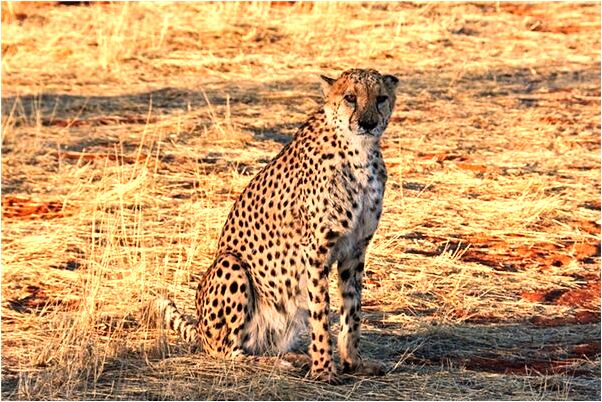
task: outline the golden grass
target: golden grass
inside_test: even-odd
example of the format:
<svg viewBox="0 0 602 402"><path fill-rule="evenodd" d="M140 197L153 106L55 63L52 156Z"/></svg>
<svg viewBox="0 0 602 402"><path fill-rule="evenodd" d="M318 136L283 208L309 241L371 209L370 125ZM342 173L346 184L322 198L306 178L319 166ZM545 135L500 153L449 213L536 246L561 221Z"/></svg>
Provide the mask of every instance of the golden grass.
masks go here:
<svg viewBox="0 0 602 402"><path fill-rule="evenodd" d="M2 3L2 398L15 399L600 399L600 3L569 4L299 3L292 5L261 3L125 3L66 6ZM229 208L246 183L277 151L320 100L317 73L336 74L349 67L370 67L400 76L399 104L383 144L389 175L383 218L368 255L365 290L364 355L384 360L392 370L383 378L353 379L339 388L313 383L300 371L214 361L194 353L170 334L166 336L141 319L140 311L154 295L169 295L191 316L196 279L210 263Z"/></svg>

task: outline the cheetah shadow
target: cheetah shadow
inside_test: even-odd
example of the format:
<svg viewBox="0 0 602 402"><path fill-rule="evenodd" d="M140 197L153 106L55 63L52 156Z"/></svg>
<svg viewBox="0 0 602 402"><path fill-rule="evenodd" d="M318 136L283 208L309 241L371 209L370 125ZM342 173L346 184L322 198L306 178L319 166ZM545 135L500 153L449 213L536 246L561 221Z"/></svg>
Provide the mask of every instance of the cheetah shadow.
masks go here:
<svg viewBox="0 0 602 402"><path fill-rule="evenodd" d="M429 324L410 329L405 328L402 324L389 322L382 318L404 314L405 310L382 311L370 309L363 320L360 347L362 358L383 363L385 377L425 369L435 371L447 366L484 373L522 375L529 375L534 372L542 374L556 374L569 373L574 376L591 377L596 375L594 370L571 367L569 363L581 359L588 359L595 363L600 357L599 325L595 323L577 325L553 326L542 326L523 321L446 324ZM295 377L305 377L309 368L308 353L310 340L309 327L300 335L300 341L291 354L304 357L290 367L289 374ZM335 351L333 355L336 364L340 367L339 355L336 351L336 339L339 329L338 316L331 315L331 339ZM199 348L180 345L173 356L186 354L203 355ZM276 356L272 355L264 362L258 364L273 364ZM353 381L354 376L350 375L346 382Z"/></svg>
<svg viewBox="0 0 602 402"><path fill-rule="evenodd" d="M408 377L421 379L436 378L444 373L461 383L463 391L471 390L480 395L487 387L487 379L494 375L510 375L514 378L521 376L566 374L575 379L570 393L584 399L599 400L599 389L588 385L599 380L599 360L600 354L599 323L573 326L569 328L539 327L523 322L476 324L439 325L431 324L408 328L398 322L389 322L390 317L413 316L402 310L385 311L371 309L366 311L362 327L361 349L364 358L379 361L386 365L385 375L379 377L343 376L343 385L335 386L314 382L307 378L307 368L299 367L284 370L272 365L221 361L211 358L183 343L175 337L170 337L165 351L156 346L147 350L125 348L103 362L103 372L87 379L90 390L109 392L120 399L160 400L190 398L194 400L215 399L217 391L222 399L232 399L227 387L213 388L216 383L233 382L238 387L261 387L264 393L254 399L283 399L271 385L275 380L298 391L313 390L336 393L329 398L322 394L323 399L336 399L337 392L348 391L359 399L374 386L384 387L403 392L398 399L409 393L419 400L424 382L413 383ZM19 368L3 365L2 394L3 399L16 399L19 394ZM134 319L127 331L137 332L149 323ZM334 340L338 331L337 318L333 316L331 335ZM576 359L578 354L581 359L581 366L576 368L564 364ZM592 367L582 366L587 359Z"/></svg>

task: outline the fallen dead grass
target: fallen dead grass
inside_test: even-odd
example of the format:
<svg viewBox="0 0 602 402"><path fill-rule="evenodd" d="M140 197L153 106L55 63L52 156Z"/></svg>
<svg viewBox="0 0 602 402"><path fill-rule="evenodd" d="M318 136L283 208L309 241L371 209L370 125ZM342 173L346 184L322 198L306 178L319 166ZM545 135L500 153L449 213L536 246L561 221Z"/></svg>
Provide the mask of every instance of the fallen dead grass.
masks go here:
<svg viewBox="0 0 602 402"><path fill-rule="evenodd" d="M2 397L13 399L600 399L600 4L301 3L138 3L96 4L70 7L41 4L2 3ZM398 108L383 143L389 178L382 221L369 253L366 277L364 333L365 355L386 361L392 370L383 378L352 379L344 386L332 387L307 381L303 371L283 371L268 365L238 365L210 360L144 322L139 313L149 298L167 294L192 316L195 281L211 262L220 230L233 201L248 181L277 151L319 101L318 73L336 74L349 67L372 67L401 77Z"/></svg>

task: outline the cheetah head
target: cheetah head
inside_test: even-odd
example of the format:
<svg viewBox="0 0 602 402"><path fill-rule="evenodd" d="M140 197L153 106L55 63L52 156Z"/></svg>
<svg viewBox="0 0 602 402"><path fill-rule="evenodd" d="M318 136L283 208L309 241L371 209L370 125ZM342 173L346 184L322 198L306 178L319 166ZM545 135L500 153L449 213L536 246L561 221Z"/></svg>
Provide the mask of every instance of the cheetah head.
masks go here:
<svg viewBox="0 0 602 402"><path fill-rule="evenodd" d="M375 70L351 69L344 72L337 79L321 76L322 82L322 87L325 97L324 109L328 121L332 126L345 133L351 135L380 138L388 123L396 100L395 91L399 79L391 75L382 75Z"/></svg>

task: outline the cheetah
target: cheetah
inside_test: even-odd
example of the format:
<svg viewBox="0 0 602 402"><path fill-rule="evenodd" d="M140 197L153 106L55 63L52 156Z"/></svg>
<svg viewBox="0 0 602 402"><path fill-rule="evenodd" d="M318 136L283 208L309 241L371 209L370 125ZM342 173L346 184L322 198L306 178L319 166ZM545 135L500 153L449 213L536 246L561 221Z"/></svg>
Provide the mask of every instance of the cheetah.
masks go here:
<svg viewBox="0 0 602 402"><path fill-rule="evenodd" d="M200 345L203 352L216 357L237 358L261 354L283 354L298 346L298 335L309 326L311 338L308 352L311 378L332 383L339 382L329 332L329 272L335 261L338 272L338 286L342 300L338 349L343 372L375 374L382 370L380 364L361 359L359 352L361 296L366 250L379 223L387 175L380 147L380 140L392 114L398 80L394 75L382 75L374 69L349 69L336 79L320 76L324 98L323 106L300 127L292 139L250 182L240 195L231 210L221 233L215 260L199 282L196 294L197 324L188 323L170 299L159 299L157 303L166 325L179 333L184 340Z"/></svg>

